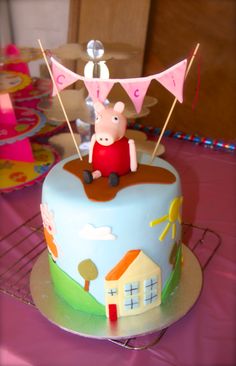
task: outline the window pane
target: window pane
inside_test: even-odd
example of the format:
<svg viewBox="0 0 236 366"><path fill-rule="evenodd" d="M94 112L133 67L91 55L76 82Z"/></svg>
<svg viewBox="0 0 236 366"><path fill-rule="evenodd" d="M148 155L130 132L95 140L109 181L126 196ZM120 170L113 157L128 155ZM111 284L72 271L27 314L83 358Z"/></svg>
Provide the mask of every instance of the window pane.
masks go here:
<svg viewBox="0 0 236 366"><path fill-rule="evenodd" d="M138 294L139 290L139 283L137 282L133 282L131 283L125 284L124 288L125 296L131 296L135 294Z"/></svg>
<svg viewBox="0 0 236 366"><path fill-rule="evenodd" d="M112 296L116 296L117 294L117 289L115 288L111 288L107 290L108 295Z"/></svg>
<svg viewBox="0 0 236 366"><path fill-rule="evenodd" d="M145 293L144 298L144 305L147 305L152 303L156 301L157 301L158 296L157 294L157 290L155 290Z"/></svg>
<svg viewBox="0 0 236 366"><path fill-rule="evenodd" d="M125 309L127 310L131 310L139 307L139 300L137 296L133 296L129 298L126 298L125 301Z"/></svg>
<svg viewBox="0 0 236 366"><path fill-rule="evenodd" d="M154 276L144 281L144 288L145 292L148 291L152 291L152 290L157 288L157 276Z"/></svg>

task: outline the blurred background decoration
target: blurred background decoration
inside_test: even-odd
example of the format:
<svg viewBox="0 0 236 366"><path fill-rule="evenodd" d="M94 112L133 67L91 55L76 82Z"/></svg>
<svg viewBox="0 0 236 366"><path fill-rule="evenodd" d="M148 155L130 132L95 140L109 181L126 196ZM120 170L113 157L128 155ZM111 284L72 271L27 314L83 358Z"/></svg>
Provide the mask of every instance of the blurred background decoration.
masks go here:
<svg viewBox="0 0 236 366"><path fill-rule="evenodd" d="M46 48L56 52L66 66L81 74L86 62L86 44L91 39L101 39L107 49L106 57L111 77L135 77L157 73L176 63L185 57L190 57L197 42L201 44L200 52L188 78L184 90L184 103L177 105L168 127L170 130L231 141L236 137L235 111L234 102L236 94L236 74L235 70L236 42L236 4L234 0L223 1L201 0L197 1L171 0L162 1L150 0L118 0L95 0L46 0L39 2L32 0L1 0L1 45L13 42L22 47L37 48L37 38L41 39ZM142 125L161 128L174 98L161 86L152 81L147 94L157 98L158 102L139 120ZM42 77L48 75L42 60L32 63L31 74L36 76L39 68ZM115 88L111 93L117 95L121 92Z"/></svg>

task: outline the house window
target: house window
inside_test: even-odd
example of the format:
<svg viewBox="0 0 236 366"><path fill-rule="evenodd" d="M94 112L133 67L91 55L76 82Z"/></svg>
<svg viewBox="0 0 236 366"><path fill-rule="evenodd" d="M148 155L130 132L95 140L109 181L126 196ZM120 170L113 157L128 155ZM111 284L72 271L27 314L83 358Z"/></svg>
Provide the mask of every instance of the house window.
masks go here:
<svg viewBox="0 0 236 366"><path fill-rule="evenodd" d="M132 310L139 307L139 301L138 296L131 296L133 297L126 298L125 300L124 307L125 305L125 310Z"/></svg>
<svg viewBox="0 0 236 366"><path fill-rule="evenodd" d="M154 276L144 281L144 290L145 292L149 292L153 290L156 290L157 288L157 276Z"/></svg>
<svg viewBox="0 0 236 366"><path fill-rule="evenodd" d="M144 300L143 298L144 304L144 305L148 305L153 303L153 302L157 301L157 291L152 291L144 294Z"/></svg>
<svg viewBox="0 0 236 366"><path fill-rule="evenodd" d="M137 282L131 282L133 283L129 283L125 284L124 290L125 294L125 296L131 296L137 294L138 294L139 290L139 283Z"/></svg>
<svg viewBox="0 0 236 366"><path fill-rule="evenodd" d="M158 285L157 276L154 276L144 281L144 305L148 305L154 303L156 300L157 302L158 294Z"/></svg>
<svg viewBox="0 0 236 366"><path fill-rule="evenodd" d="M110 290L109 288L107 292L108 294L108 295L112 296L116 296L117 294L117 288L110 288Z"/></svg>

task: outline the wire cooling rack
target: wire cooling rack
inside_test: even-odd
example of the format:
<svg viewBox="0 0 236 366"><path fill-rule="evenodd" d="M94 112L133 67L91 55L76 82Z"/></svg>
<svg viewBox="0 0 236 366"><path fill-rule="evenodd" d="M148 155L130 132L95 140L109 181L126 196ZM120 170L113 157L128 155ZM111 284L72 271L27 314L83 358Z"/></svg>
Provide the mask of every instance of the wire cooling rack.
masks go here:
<svg viewBox="0 0 236 366"><path fill-rule="evenodd" d="M32 305L34 305L30 292L29 285L30 273L37 258L45 249L46 245L43 237L42 224L40 213L36 213L32 217L0 239L0 291L15 297L25 303Z"/></svg>
<svg viewBox="0 0 236 366"><path fill-rule="evenodd" d="M45 250L46 246L44 239L41 216L38 211L36 214L19 226L0 239L0 291L13 297L31 306L35 306L30 293L29 283L30 281L30 273L39 255ZM206 228L199 227L193 224L183 223L183 240L198 258L203 271L204 271L218 250L221 244L221 237L213 230ZM153 335L155 337L150 340L146 344L142 344L142 337L132 338L125 340L116 340L108 339L112 342L127 349L140 350L149 348L159 342L169 328L166 328Z"/></svg>

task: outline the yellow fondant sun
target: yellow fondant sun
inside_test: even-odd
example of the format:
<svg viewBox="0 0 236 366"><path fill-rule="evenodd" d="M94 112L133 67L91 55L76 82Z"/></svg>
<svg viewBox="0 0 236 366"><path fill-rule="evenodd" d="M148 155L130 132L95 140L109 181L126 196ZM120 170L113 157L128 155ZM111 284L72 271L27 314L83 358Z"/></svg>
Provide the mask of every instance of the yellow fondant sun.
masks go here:
<svg viewBox="0 0 236 366"><path fill-rule="evenodd" d="M159 238L160 241L163 241L171 227L172 227L172 238L173 240L176 236L176 221L178 221L181 225L181 213L180 211L183 199L183 197L177 197L172 200L172 201L169 207L169 213L165 215L160 218L153 220L148 224L152 227L165 221L168 221Z"/></svg>

